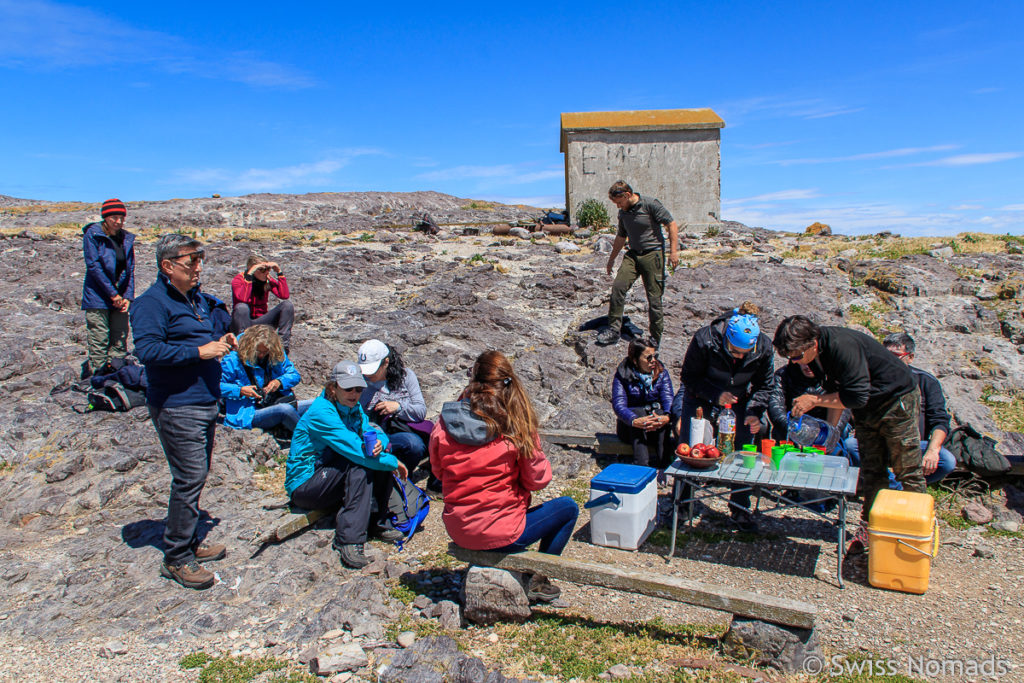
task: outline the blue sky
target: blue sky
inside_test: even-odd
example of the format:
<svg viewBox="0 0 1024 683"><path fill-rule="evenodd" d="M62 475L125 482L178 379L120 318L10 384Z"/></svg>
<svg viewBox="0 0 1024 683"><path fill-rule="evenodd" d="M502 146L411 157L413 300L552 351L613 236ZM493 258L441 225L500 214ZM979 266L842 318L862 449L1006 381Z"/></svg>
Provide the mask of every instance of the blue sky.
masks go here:
<svg viewBox="0 0 1024 683"><path fill-rule="evenodd" d="M564 203L563 158L559 151L560 112L711 107L722 116L722 216L752 225L795 230L820 220L848 234L892 230L906 234L952 234L966 230L1024 234L1024 2L700 3L416 3L119 2L74 3L0 0L0 138L6 162L0 168L0 194L37 199L99 201L113 195L129 201L254 192L379 191L435 190L466 197L553 206Z"/></svg>

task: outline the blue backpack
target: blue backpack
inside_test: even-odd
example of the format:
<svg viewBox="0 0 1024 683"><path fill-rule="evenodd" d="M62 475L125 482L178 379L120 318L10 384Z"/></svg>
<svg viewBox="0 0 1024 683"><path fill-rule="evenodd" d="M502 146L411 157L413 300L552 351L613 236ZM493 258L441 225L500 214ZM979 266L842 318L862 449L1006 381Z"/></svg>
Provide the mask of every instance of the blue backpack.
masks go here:
<svg viewBox="0 0 1024 683"><path fill-rule="evenodd" d="M388 500L389 522L391 527L403 533L404 537L394 542L400 552L405 544L420 527L428 515L429 511L429 499L425 492L409 480L401 480L398 476L393 474L392 489Z"/></svg>

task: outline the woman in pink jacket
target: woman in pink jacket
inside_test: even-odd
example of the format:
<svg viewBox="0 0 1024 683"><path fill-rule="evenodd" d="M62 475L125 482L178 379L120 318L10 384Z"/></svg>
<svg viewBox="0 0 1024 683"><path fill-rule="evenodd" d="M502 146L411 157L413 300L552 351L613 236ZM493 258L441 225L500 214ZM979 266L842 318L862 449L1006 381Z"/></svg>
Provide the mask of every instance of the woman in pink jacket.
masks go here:
<svg viewBox="0 0 1024 683"><path fill-rule="evenodd" d="M572 498L562 496L531 508L531 492L543 489L551 480L551 465L540 448L536 415L522 384L514 374L508 359L498 351L487 351L479 356L472 370L470 383L459 401L444 404L440 419L431 434L429 452L432 471L441 482L444 500L443 520L450 536L456 544L469 549L517 552L540 540L539 552L560 555L572 534L579 510ZM533 576L528 591L530 599L551 601L561 592L543 577Z"/></svg>
<svg viewBox="0 0 1024 683"><path fill-rule="evenodd" d="M231 331L237 335L256 324L270 325L277 331L282 340L285 352L288 353L295 314L287 281L280 267L276 262L268 261L256 254L249 254L245 271L236 274L231 283L233 306L232 312ZM268 309L268 298L272 292L280 301L273 309Z"/></svg>

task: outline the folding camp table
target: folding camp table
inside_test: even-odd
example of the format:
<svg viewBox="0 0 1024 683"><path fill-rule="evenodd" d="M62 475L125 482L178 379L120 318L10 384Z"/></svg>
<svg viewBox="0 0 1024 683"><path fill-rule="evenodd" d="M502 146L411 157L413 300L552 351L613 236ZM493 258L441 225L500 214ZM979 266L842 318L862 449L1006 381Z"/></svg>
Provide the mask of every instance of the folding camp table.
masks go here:
<svg viewBox="0 0 1024 683"><path fill-rule="evenodd" d="M749 512L759 510L762 496L774 503L766 512L798 507L831 522L830 514L810 508L814 504L836 500L838 513L835 523L837 529L838 583L843 588L842 568L846 538L847 498L855 495L860 468L851 467L845 470L824 467L821 473L776 470L763 464L751 469L734 464L735 457L728 456L711 469L693 469L677 459L664 473L674 479L673 496L672 538L667 562L674 556L679 510L683 505L687 505L689 525L693 522L693 503L699 499L724 498L730 506ZM729 500L727 496L737 491L748 491L756 496L755 509L751 510ZM692 496L681 500L685 484L691 484ZM810 492L807 500L799 500L789 497L790 492L796 492L796 498L804 498L799 493Z"/></svg>

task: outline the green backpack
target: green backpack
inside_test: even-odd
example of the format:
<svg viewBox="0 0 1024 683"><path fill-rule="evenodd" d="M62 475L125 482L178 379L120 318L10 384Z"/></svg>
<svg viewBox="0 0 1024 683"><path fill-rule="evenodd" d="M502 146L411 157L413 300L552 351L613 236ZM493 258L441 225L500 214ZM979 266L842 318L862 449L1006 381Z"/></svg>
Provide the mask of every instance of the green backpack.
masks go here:
<svg viewBox="0 0 1024 683"><path fill-rule="evenodd" d="M998 476L1007 473L1011 468L1010 462L996 450L996 440L987 434L982 434L970 424L963 424L950 432L943 446L956 457L958 464L980 476Z"/></svg>

